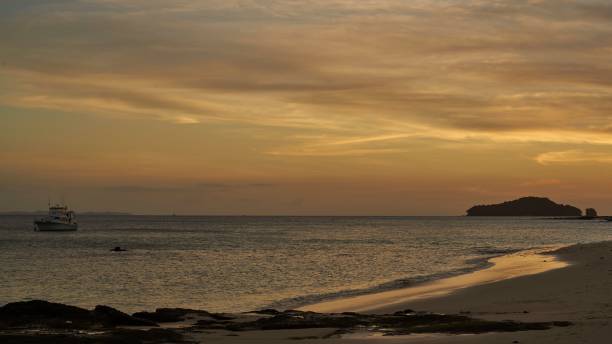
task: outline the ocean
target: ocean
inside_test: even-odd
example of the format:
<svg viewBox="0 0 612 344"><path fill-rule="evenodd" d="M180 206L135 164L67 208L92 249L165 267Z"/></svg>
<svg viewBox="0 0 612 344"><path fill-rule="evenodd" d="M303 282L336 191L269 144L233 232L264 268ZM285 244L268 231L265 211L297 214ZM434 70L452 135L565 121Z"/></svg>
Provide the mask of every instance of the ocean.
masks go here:
<svg viewBox="0 0 612 344"><path fill-rule="evenodd" d="M0 216L0 304L22 300L41 299L87 307L104 304L129 312L166 307L186 307L219 312L227 311L238 312L271 307L284 309L333 298L402 287L428 280L463 273L486 266L486 259L497 255L542 246L612 240L612 222L522 218L413 217L304 217L192 216L79 216L80 228L77 232L54 233L33 231L32 216L6 216ZM127 252L110 252L114 246L126 247Z"/></svg>

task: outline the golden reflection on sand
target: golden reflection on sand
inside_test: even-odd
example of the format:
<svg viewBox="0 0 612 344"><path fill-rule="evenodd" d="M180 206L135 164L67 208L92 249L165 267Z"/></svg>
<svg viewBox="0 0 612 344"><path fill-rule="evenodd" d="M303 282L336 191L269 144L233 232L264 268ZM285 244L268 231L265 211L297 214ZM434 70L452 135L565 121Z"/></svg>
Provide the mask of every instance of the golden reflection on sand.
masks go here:
<svg viewBox="0 0 612 344"><path fill-rule="evenodd" d="M491 283L512 278L540 273L569 266L567 262L561 261L554 256L545 253L564 247L560 246L549 246L528 250L489 259L494 265L487 269L479 270L466 274L424 283L416 286L395 290L323 302L298 308L301 310L330 313L337 312L374 312L378 309L383 309L395 305L422 299L443 296L460 289L477 285Z"/></svg>

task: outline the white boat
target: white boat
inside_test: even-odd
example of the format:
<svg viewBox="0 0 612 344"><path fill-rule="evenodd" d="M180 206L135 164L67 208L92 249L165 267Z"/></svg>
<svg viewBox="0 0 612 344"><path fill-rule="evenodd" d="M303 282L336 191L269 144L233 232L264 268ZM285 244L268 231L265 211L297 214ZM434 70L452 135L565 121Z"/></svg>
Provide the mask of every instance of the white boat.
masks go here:
<svg viewBox="0 0 612 344"><path fill-rule="evenodd" d="M75 213L73 211L69 210L67 206L63 205L57 205L53 206L49 205L49 212L48 216L34 221L35 231L76 231L78 228L78 224L76 221Z"/></svg>

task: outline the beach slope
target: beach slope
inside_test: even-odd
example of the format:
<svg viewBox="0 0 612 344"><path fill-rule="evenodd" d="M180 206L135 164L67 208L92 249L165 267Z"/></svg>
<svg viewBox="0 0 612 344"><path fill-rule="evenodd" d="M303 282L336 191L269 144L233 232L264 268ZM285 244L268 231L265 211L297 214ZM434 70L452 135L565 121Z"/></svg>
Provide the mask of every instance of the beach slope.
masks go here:
<svg viewBox="0 0 612 344"><path fill-rule="evenodd" d="M524 270L519 273L520 277L499 277L499 281L488 281L481 284L456 288L443 288L438 295L428 295L424 298L417 295L404 296L402 300L390 300L387 295L383 297L375 296L382 303L378 304L369 302L376 299L347 299L305 307L309 309L337 311L355 309L379 314L390 313L407 309L448 314L463 314L475 318L494 321L511 320L522 322L569 321L573 324L568 327L556 327L541 331L495 332L463 335L451 334L414 334L403 336L382 336L377 332L359 331L325 339L321 339L330 330L262 331L229 336L225 333L213 333L195 337L203 342L211 339L219 343L294 343L297 338L302 343L383 343L387 344L402 343L557 343L608 343L612 335L612 242L589 244L580 244L562 248L549 255L537 254L528 254L525 262L530 269L534 269L533 258L541 259L541 272L533 270L526 275ZM448 281L440 281L441 285L448 285ZM515 270L500 267L507 272ZM354 303L368 300L362 304Z"/></svg>
<svg viewBox="0 0 612 344"><path fill-rule="evenodd" d="M553 254L569 264L567 267L546 272L458 290L443 297L409 301L375 309L376 313L406 308L453 314L462 313L478 318L490 320L541 321L563 320L572 322L573 326L542 331L533 331L509 333L497 333L463 336L444 335L436 336L406 336L404 342L477 343L609 343L612 337L612 242L581 244L563 248Z"/></svg>

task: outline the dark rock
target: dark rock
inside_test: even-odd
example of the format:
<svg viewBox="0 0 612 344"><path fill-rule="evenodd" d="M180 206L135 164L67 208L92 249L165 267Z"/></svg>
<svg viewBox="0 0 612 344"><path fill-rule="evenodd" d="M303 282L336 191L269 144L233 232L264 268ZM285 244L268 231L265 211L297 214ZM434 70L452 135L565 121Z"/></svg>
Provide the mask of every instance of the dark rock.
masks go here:
<svg viewBox="0 0 612 344"><path fill-rule="evenodd" d="M153 319L168 321L179 321L189 314L198 313L206 316L188 330L195 332L204 330L251 331L327 328L336 329L330 336L351 332L362 327L387 335L402 335L414 333L453 333L451 334L545 330L554 327L570 327L571 323L562 321L529 323L510 321L492 321L476 319L463 315L453 315L419 312L408 310L386 315L347 313L320 313L291 310L282 312L266 310L262 316L251 315L237 319L227 315L177 308L161 308L152 313L140 312L131 316L107 306L98 306L91 311L76 307L42 301L32 301L13 303L0 307L0 343L64 343L107 344L116 343L129 344L185 343L180 330L160 329L151 329L144 331L122 329L116 326L154 326ZM33 333L22 332L24 327L46 329ZM96 335L90 334L88 329L95 329Z"/></svg>
<svg viewBox="0 0 612 344"><path fill-rule="evenodd" d="M401 315L404 315L416 313L417 312L411 309L406 309L404 310L395 312L395 313L392 314L397 316Z"/></svg>
<svg viewBox="0 0 612 344"><path fill-rule="evenodd" d="M353 328L357 326L372 326L389 328L396 327L416 326L430 323L451 322L464 321L469 318L462 316L425 313L411 313L408 317L406 312L399 315L374 315L353 313L345 314L329 314L309 312L293 311L287 311L272 317L261 318L251 322L230 323L225 329L236 331L261 330L299 329L314 328L336 328L340 329Z"/></svg>
<svg viewBox="0 0 612 344"><path fill-rule="evenodd" d="M593 208L587 208L585 212L585 217L590 218L594 218L598 217L598 215L597 211Z"/></svg>
<svg viewBox="0 0 612 344"><path fill-rule="evenodd" d="M367 322L359 317L346 315L326 316L318 313L290 311L286 312L270 317L261 318L251 322L233 323L229 324L226 329L232 331L265 330L297 329L318 328L343 328L354 327L358 325L366 325Z"/></svg>
<svg viewBox="0 0 612 344"><path fill-rule="evenodd" d="M251 312L248 313L250 313L268 315L276 315L281 313L280 311L273 309L262 309L264 310L259 310Z"/></svg>
<svg viewBox="0 0 612 344"><path fill-rule="evenodd" d="M105 327L128 326L146 326L157 327L158 325L154 322L149 320L136 318L127 314L110 307L101 305L97 305L92 312L94 317L96 321L102 323Z"/></svg>
<svg viewBox="0 0 612 344"><path fill-rule="evenodd" d="M400 335L414 333L469 333L506 332L536 330L544 330L556 326L564 326L565 323L546 322L532 323L526 323L510 321L490 321L475 319L461 315L452 315L428 313L406 313L402 312L391 315L381 315L350 313L329 314L295 311L286 311L273 316L260 318L252 321L242 321L238 322L200 321L195 327L202 329L222 329L230 331L286 330L297 329L326 328L334 328L340 331L351 331L358 327L367 327L376 331L382 332L386 335Z"/></svg>
<svg viewBox="0 0 612 344"><path fill-rule="evenodd" d="M184 321L187 314L196 314L208 316L212 316L209 312L205 311L188 309L182 308L159 308L152 312L138 312L131 315L136 318L143 319L160 323L164 323L177 322Z"/></svg>
<svg viewBox="0 0 612 344"><path fill-rule="evenodd" d="M10 303L0 308L0 328L5 327L11 327L31 325L35 325L46 326L54 328L67 328L92 326L95 321L90 311L78 307L38 300L31 301Z"/></svg>
<svg viewBox="0 0 612 344"><path fill-rule="evenodd" d="M355 316L359 315L358 313L354 312L343 312L340 314L344 315Z"/></svg>
<svg viewBox="0 0 612 344"><path fill-rule="evenodd" d="M158 326L154 323L146 320L137 319L107 306L98 306L92 311L84 309L78 307L44 301L37 300L33 301L10 303L0 308L0 328L6 328L22 326L26 326L52 328L68 328L79 329L124 326Z"/></svg>
<svg viewBox="0 0 612 344"><path fill-rule="evenodd" d="M235 317L223 314L217 313L210 313L209 316L214 319L217 320L231 320L235 319Z"/></svg>
<svg viewBox="0 0 612 344"><path fill-rule="evenodd" d="M467 210L467 216L582 216L582 211L574 206L558 204L547 198L535 197L526 197L498 204L488 205L478 205Z"/></svg>

